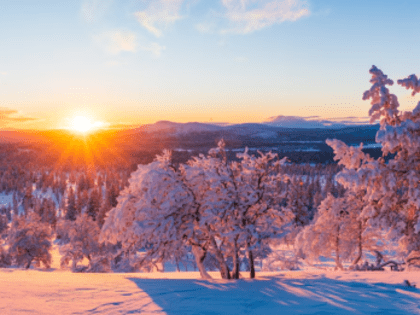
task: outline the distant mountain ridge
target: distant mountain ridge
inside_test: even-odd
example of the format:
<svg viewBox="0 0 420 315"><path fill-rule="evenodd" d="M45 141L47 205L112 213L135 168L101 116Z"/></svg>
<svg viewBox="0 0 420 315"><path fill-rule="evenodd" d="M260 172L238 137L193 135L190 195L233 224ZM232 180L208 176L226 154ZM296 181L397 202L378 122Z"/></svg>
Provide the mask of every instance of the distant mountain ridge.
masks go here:
<svg viewBox="0 0 420 315"><path fill-rule="evenodd" d="M325 132L329 132L326 130L335 130L349 128L372 128L376 129L376 125L362 124L352 124L348 125L343 123L332 123L329 121L308 121L301 117L285 116L278 116L267 122L259 123L225 124L227 125L219 124L203 123L197 122L179 123L168 121L159 121L153 124L144 125L134 130L149 133L159 133L163 132L172 134L174 136L179 136L192 133L215 132L227 132L255 137L268 138L276 137L279 131L296 130L301 129L305 130L312 129L321 129Z"/></svg>

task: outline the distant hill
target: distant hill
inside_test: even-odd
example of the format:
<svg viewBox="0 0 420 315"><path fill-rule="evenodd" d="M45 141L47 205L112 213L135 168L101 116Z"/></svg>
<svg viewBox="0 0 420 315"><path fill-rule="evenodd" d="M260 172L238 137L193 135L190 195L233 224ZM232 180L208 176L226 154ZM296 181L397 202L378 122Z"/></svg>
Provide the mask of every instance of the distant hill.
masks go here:
<svg viewBox="0 0 420 315"><path fill-rule="evenodd" d="M275 124L259 123L250 123L227 125L215 125L195 122L189 123L176 123L168 121L160 121L154 124L146 125L139 128L125 131L130 134L141 133L146 133L151 136L154 134L173 138L200 137L199 134L205 134L222 137L226 139L243 139L247 138L260 139L263 141L271 140L296 141L300 140L309 141L324 141L328 138L336 138L351 144L355 143L366 142L371 143L375 142L375 136L380 125L353 125L349 126L336 124L332 127L316 124L317 128L309 128L307 124L305 128L295 127L286 127Z"/></svg>
<svg viewBox="0 0 420 315"><path fill-rule="evenodd" d="M163 141L166 139L197 141L203 144L208 142L209 139L213 145L216 138L235 141L246 142L250 141L258 143L275 142L301 141L322 142L329 138L335 138L343 141L349 144L370 143L374 143L376 133L379 128L379 125L361 125L345 126L341 128L292 128L274 125L268 125L264 123L249 123L229 125L215 125L195 122L187 123L176 123L168 121L160 121L154 124L144 125L138 128L118 130L106 130L96 133L107 138L111 137L114 139L125 139L124 142L147 138L151 139L156 137ZM22 142L29 143L49 141L53 139L65 141L69 138L73 139L77 136L66 130L30 131L23 130L5 131L0 131L0 142Z"/></svg>

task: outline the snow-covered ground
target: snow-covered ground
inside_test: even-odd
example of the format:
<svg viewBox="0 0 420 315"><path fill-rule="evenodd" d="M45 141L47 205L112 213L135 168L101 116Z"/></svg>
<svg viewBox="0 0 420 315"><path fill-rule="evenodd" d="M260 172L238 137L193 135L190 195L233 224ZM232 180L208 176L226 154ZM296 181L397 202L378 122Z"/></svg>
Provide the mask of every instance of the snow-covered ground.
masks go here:
<svg viewBox="0 0 420 315"><path fill-rule="evenodd" d="M295 271L271 273L259 273L256 280L247 279L244 272L244 279L236 281L221 280L216 273L211 273L215 280L200 280L197 272L109 274L79 274L61 270L45 271L40 270L0 269L0 314L186 314L420 314L420 289L404 286L404 280L420 284L420 272L369 272Z"/></svg>
<svg viewBox="0 0 420 315"><path fill-rule="evenodd" d="M32 268L28 270L12 268L0 270L0 314L54 314L166 314L171 315L186 314L420 314L420 290L412 286L417 284L420 288L420 272L370 271L365 272L333 271L328 262L323 263L325 269L306 268L300 271L266 272L257 272L257 279L251 280L246 272L242 272L242 279L229 281L220 279L219 272L210 272L213 280L200 280L198 272L112 273L105 274L73 273L59 269L60 255L56 244L52 251L52 268L48 270ZM411 287L404 284L405 280L410 281Z"/></svg>

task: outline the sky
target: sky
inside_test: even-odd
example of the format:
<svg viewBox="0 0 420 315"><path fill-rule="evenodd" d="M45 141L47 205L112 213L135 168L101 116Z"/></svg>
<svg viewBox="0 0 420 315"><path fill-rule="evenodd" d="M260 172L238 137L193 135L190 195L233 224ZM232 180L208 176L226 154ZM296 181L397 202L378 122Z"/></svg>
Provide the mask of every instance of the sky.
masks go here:
<svg viewBox="0 0 420 315"><path fill-rule="evenodd" d="M369 105L361 96L369 87L369 69L374 64L395 81L414 73L420 74L420 42L417 35L420 4L418 0L381 1L373 0L219 0L215 1L193 0L79 0L67 1L45 0L1 0L0 5L0 129L15 128L45 129L65 127L74 116L83 116L109 127L132 126L166 120L177 122L221 122L230 123L263 122L280 115L340 120L356 117L361 120L366 119ZM419 98L412 98L409 92L395 85L390 91L398 95L402 110L413 109Z"/></svg>

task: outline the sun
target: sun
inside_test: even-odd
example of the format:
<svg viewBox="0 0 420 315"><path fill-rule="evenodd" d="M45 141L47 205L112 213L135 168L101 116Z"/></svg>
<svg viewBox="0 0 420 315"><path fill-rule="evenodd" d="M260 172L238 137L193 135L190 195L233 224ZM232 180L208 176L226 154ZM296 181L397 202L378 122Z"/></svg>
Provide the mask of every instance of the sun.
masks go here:
<svg viewBox="0 0 420 315"><path fill-rule="evenodd" d="M70 129L74 131L82 133L86 133L92 129L92 124L90 119L86 117L82 116L77 116L73 118L70 123Z"/></svg>
<svg viewBox="0 0 420 315"><path fill-rule="evenodd" d="M78 133L85 134L89 133L103 126L103 122L92 122L88 117L84 116L75 116L74 118L70 120L69 129L73 131Z"/></svg>

